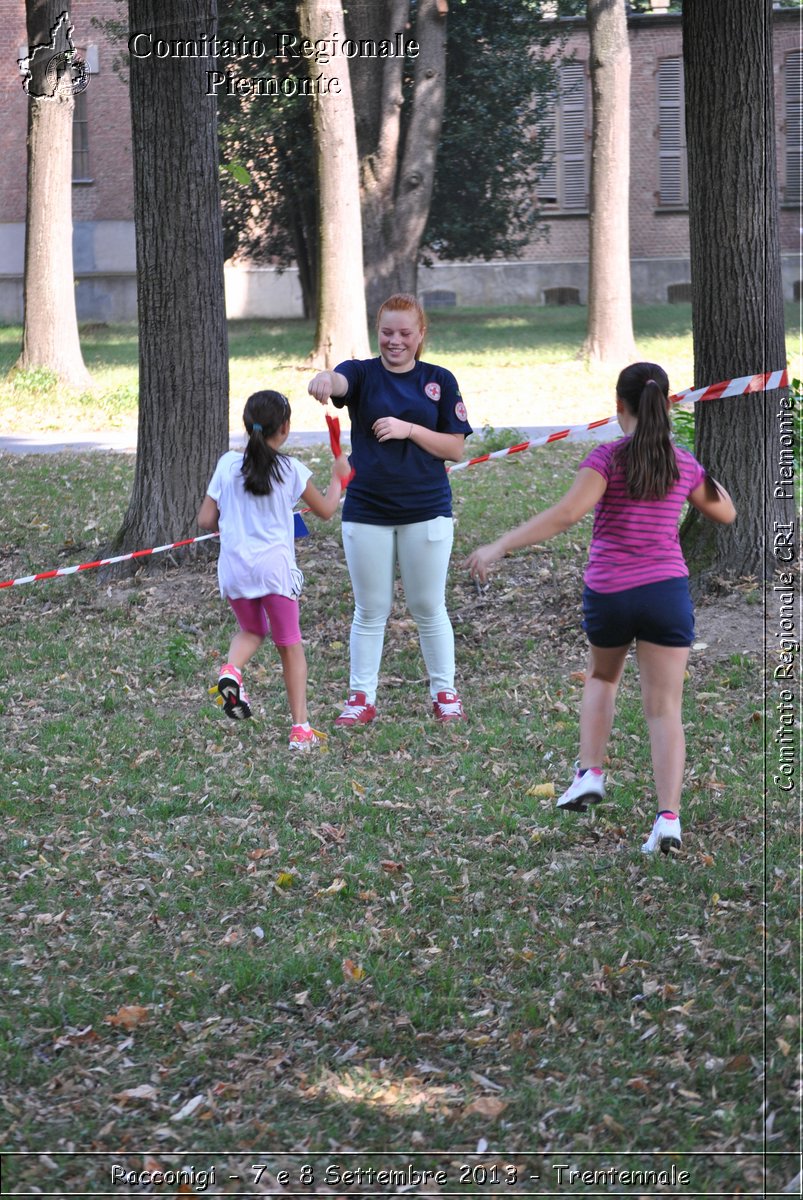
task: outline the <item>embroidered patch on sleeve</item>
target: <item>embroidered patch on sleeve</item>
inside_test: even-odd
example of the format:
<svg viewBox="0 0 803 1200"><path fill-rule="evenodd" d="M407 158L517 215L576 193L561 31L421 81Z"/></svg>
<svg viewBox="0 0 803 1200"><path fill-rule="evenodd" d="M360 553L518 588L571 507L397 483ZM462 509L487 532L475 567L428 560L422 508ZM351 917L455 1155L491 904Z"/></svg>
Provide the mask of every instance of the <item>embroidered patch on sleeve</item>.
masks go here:
<svg viewBox="0 0 803 1200"><path fill-rule="evenodd" d="M455 407L455 414L459 420L464 421L468 420L466 407L462 400L459 400Z"/></svg>
<svg viewBox="0 0 803 1200"><path fill-rule="evenodd" d="M441 395L441 386L436 382L431 382L426 384L424 390L426 395L435 403L439 402Z"/></svg>

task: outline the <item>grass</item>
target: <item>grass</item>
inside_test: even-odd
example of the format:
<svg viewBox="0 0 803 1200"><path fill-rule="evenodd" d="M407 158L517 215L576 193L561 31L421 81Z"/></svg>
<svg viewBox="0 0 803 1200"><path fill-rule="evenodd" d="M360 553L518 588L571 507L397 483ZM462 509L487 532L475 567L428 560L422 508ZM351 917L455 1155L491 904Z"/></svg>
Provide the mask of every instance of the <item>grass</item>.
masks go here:
<svg viewBox="0 0 803 1200"><path fill-rule="evenodd" d="M577 448L560 446L463 472L454 482L458 534L449 595L467 723L457 728L433 724L414 630L400 601L389 623L377 725L347 734L330 725L346 689L350 592L336 525L316 526L297 550L308 584L302 604L313 722L331 732L329 754L291 759L280 671L267 646L248 675L257 715L250 723L230 723L205 698L232 631L210 562L185 556L179 566L120 582L88 574L3 591L0 641L7 682L0 697L3 842L0 1067L4 1151L4 1187L90 1192L107 1188L111 1161L141 1169L146 1148L163 1167L215 1165L253 1184L252 1163L299 1177L305 1163L322 1189L326 1164L442 1167L456 1191L488 1190L472 1175L460 1186L460 1165L515 1164L519 1191L529 1170L553 1181L555 1165L688 1168L694 1190L734 1194L784 1186L796 1174L798 1005L792 951L797 836L791 807L771 788L762 807L764 756L762 662L756 655L694 653L684 703L688 750L683 853L647 860L638 850L655 810L636 675L628 665L610 749L610 800L586 817L558 816L550 790L571 778L585 652L578 618L579 572L589 533L588 521L544 548L510 558L481 592L458 567L468 549L556 497L570 478ZM119 525L133 476L127 457L5 456L0 551L2 578L91 556Z"/></svg>
<svg viewBox="0 0 803 1200"><path fill-rule="evenodd" d="M431 312L427 355L448 365L459 380L473 427L552 425L593 420L612 414L616 371L590 368L577 358L587 319L586 308L509 308L480 311ZM82 341L85 359L95 384L93 391L78 395L65 394L44 371L25 372L0 381L0 435L28 435L60 429L91 430L135 428L137 404L137 340L135 326L85 326ZM285 392L291 400L295 429L324 429L322 408L305 393L311 370L303 364L315 332L310 321L236 321L229 325L231 428L240 431L243 402L252 391L269 385ZM693 384L690 305L636 306L634 321L639 356L665 366L676 391ZM0 327L0 379L6 375L19 354L21 331L18 327ZM797 304L788 304L786 315L790 358L800 351L800 314Z"/></svg>

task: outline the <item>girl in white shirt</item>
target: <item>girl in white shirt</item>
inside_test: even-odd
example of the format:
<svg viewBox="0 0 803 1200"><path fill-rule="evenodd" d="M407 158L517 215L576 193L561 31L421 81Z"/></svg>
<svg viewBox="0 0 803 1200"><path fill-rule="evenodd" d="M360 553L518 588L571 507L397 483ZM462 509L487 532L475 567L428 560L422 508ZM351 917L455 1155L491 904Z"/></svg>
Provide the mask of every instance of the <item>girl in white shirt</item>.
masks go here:
<svg viewBox="0 0 803 1200"><path fill-rule="evenodd" d="M210 691L229 717L236 719L251 717L251 705L242 685L242 669L260 647L269 630L280 657L293 722L289 742L290 750L308 750L323 743L325 735L309 727L306 698L307 668L301 638L298 601L304 577L295 565L293 508L301 499L314 514L326 520L332 517L340 501L343 481L351 471L345 455L334 461L330 483L324 496L311 481L311 472L300 460L278 451L289 435L291 410L287 398L279 392L265 390L250 395L242 415L249 440L243 454L230 450L219 460L198 515L198 524L205 529L220 532L219 589L234 611L239 627L233 638L217 684Z"/></svg>

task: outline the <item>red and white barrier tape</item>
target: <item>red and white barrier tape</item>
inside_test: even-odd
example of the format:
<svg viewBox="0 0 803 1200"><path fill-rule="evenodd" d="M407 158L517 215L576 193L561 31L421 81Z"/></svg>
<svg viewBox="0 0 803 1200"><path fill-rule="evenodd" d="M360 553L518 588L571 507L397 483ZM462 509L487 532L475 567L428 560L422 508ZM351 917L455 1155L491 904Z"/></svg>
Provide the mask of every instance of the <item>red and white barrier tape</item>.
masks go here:
<svg viewBox="0 0 803 1200"><path fill-rule="evenodd" d="M712 399L725 398L788 387L788 372L783 370L768 373L737 378L698 389L691 389L669 396L671 403L696 403ZM213 538L219 537L219 533L211 533L144 550L140 550L122 555L38 573L0 583L0 589L63 576L144 557L195 544ZM519 453L531 448L570 438L577 434L599 428L617 421L616 415L599 420L555 431L548 435L501 450L492 452L452 465L448 470L452 472L493 459Z"/></svg>
<svg viewBox="0 0 803 1200"><path fill-rule="evenodd" d="M92 569L115 564L152 555L219 537L219 533L215 532L149 549L137 551L118 556L111 557L68 567L56 569L31 575L0 583L0 589L52 578L69 575Z"/></svg>
<svg viewBox="0 0 803 1200"><path fill-rule="evenodd" d="M758 375L741 377L696 389L689 389L669 396L671 404L692 404L713 399L728 398L757 392L768 391L788 386L788 374L785 370ZM579 434L617 422L617 416L613 415L587 424L568 427L538 438L454 464L446 469L451 473L493 459L507 456L556 441L568 439Z"/></svg>

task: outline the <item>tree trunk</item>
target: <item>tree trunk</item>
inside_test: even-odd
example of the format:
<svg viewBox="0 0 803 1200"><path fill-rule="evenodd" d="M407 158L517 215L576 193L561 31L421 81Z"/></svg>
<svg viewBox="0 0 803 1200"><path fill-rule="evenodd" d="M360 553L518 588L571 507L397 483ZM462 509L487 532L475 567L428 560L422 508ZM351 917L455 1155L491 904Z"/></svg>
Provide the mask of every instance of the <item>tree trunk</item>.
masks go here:
<svg viewBox="0 0 803 1200"><path fill-rule="evenodd" d="M590 205L589 299L588 330L582 353L592 362L607 363L623 367L636 356L632 325L629 246L630 96L630 54L624 0L586 0L590 43L590 65L593 106Z"/></svg>
<svg viewBox="0 0 803 1200"><path fill-rule="evenodd" d="M725 22L719 0L683 0L683 42L688 158L694 373L696 386L783 368L786 360L778 226L778 192L775 154L771 0L730 0ZM702 520L693 510L682 529L682 541L692 575L769 577L778 565L773 556L773 523L792 525L795 515L791 486L778 486L782 429L791 427L787 393L775 392L705 402L696 407L695 440L697 456L731 493L739 515L735 526L724 527Z"/></svg>
<svg viewBox="0 0 803 1200"><path fill-rule="evenodd" d="M29 47L54 45L33 54L28 62L30 73L27 84L29 100L26 238L25 251L23 342L18 365L21 369L46 368L74 388L87 388L92 382L83 360L77 328L72 246L72 127L74 103L70 65L63 55L71 50L68 19L60 21L65 9L61 0L27 0L26 12Z"/></svg>
<svg viewBox="0 0 803 1200"><path fill-rule="evenodd" d="M403 58L352 60L358 140L361 169L363 235L368 313L372 318L385 298L396 291L416 293L418 253L429 213L445 99L446 63L446 0L418 0L414 36L421 50L414 62L414 73L409 115L403 120ZM348 10L348 33L353 38L394 39L398 32L409 38L409 0L353 0Z"/></svg>
<svg viewBox="0 0 803 1200"><path fill-rule="evenodd" d="M133 493L116 544L120 549L147 548L159 542L175 540L194 532L196 513L217 460L228 444L228 356L224 296L222 235L218 167L216 100L207 96L207 72L216 68L214 58L132 58L130 72L139 322L139 403L138 446ZM174 0L168 8L157 0L129 0L129 29L152 32L154 40L197 39L216 33L216 4L192 0Z"/></svg>
<svg viewBox="0 0 803 1200"><path fill-rule="evenodd" d="M312 98L317 177L319 246L318 293L315 345L308 359L311 365L330 368L343 359L352 357L365 358L370 352L363 287L363 256L356 135L348 60L332 58L327 64L310 60L310 79L315 80L319 89ZM302 36L312 41L337 38L340 43L346 38L341 0L303 0L299 10Z"/></svg>

